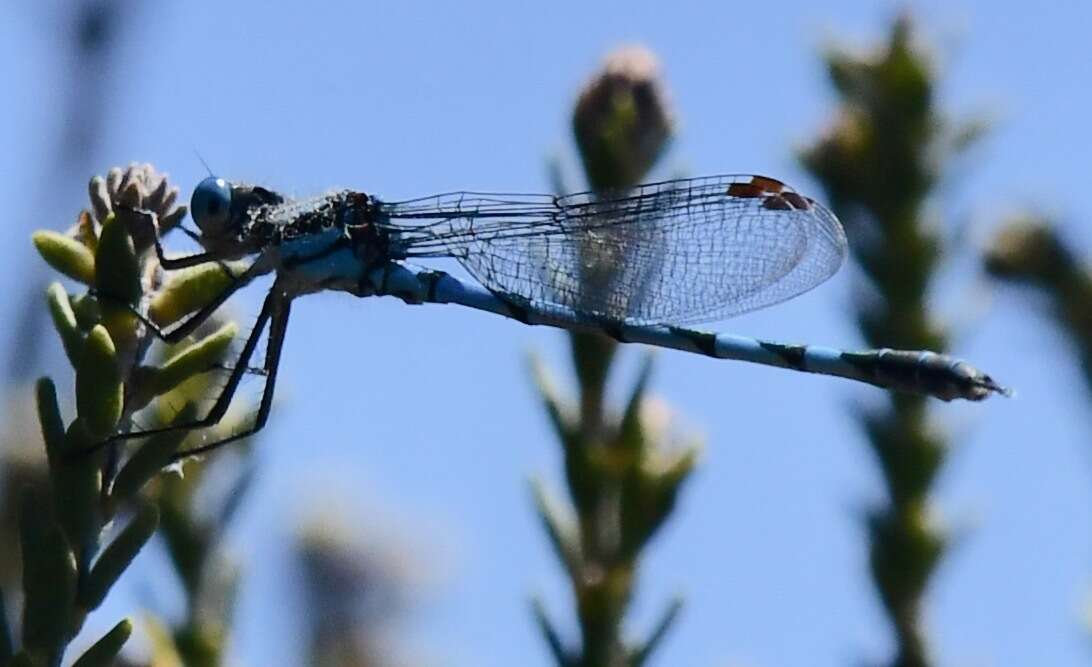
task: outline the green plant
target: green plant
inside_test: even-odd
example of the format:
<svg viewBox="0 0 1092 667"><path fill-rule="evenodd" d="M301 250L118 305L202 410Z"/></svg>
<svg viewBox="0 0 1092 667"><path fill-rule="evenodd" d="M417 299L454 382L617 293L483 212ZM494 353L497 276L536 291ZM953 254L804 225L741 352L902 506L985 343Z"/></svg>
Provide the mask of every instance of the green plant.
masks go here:
<svg viewBox="0 0 1092 667"><path fill-rule="evenodd" d="M580 645L571 647L559 634L540 601L534 600L535 619L559 667L616 667L644 665L682 608L679 599L669 604L654 629L640 642L625 637L624 622L638 580L640 557L673 510L680 489L694 468L699 443L674 440L646 393L653 365L647 356L623 412L616 414L606 406L605 391L618 344L600 335L571 333L569 337L579 392L576 409L558 392L541 363L534 359L532 369L538 390L562 447L570 508L563 508L537 480L533 485L536 507L551 544L569 578L581 634ZM654 55L642 49L632 48L615 51L582 92L573 115L573 128L589 185L598 193L626 190L641 182L658 158L671 135L673 123L665 101ZM607 289L613 262L624 262L626 257L607 257L589 247L582 281L588 290Z"/></svg>
<svg viewBox="0 0 1092 667"><path fill-rule="evenodd" d="M949 337L928 307L930 286L944 259L944 242L929 212L930 197L943 179L945 164L983 131L981 123L952 122L938 109L934 96L936 75L925 52L915 43L911 22L904 16L895 22L886 43L868 55L835 49L825 55L829 78L841 102L836 119L827 133L800 155L804 165L822 184L849 237L851 250L871 290L857 302L856 323L865 341L873 347L945 350ZM896 633L897 652L890 664L902 667L922 667L934 663L921 622L921 608L929 580L945 552L948 537L935 518L930 491L949 449L948 438L935 426L927 398L906 394L890 393L883 407L857 409L857 417L883 473L889 504L871 511L865 520L869 532L871 575Z"/></svg>
<svg viewBox="0 0 1092 667"><path fill-rule="evenodd" d="M1086 385L1092 391L1092 270L1048 220L1030 216L1021 216L1011 220L996 234L984 257L986 270L996 279L1031 288L1046 297L1049 314L1057 326L1072 342L1080 358Z"/></svg>
<svg viewBox="0 0 1092 667"><path fill-rule="evenodd" d="M47 475L23 491L19 523L24 601L18 642L6 626L0 629L0 664L59 666L70 642L164 520L172 519L162 493L142 496L141 491L155 477L182 443L185 432L166 433L149 439L126 456L117 446L100 446L111 435L131 429L136 415L163 424L192 417L188 400L201 394L186 383L210 381L199 377L217 368L235 335L235 325L226 323L196 340L169 350L150 361L153 337L137 312L165 327L208 298L216 279L193 271L165 280L150 247L155 234L166 234L184 218L186 208L174 206L178 191L148 165L134 165L90 181L91 210L80 213L77 224L66 233L36 231L33 241L40 254L53 268L85 288L75 295L56 282L46 291L49 312L75 376L75 418L66 422L51 379L37 382L37 414L45 447ZM124 619L74 662L81 667L112 664L133 627ZM177 411L170 406L184 402L188 405ZM231 279L220 268L220 282Z"/></svg>

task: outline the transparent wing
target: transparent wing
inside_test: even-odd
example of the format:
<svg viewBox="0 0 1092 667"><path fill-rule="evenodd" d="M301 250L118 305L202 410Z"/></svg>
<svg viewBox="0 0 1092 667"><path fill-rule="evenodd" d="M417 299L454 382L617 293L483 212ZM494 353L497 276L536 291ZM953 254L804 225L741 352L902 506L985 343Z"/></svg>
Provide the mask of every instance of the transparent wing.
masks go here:
<svg viewBox="0 0 1092 667"><path fill-rule="evenodd" d="M486 288L524 298L532 305L566 306L590 317L637 323L688 323L717 320L789 299L823 282L839 268L847 250L841 223L829 210L773 179L747 175L681 179L640 186L623 197L600 200L591 192L557 197L545 195L507 195L463 192L381 205L403 257L454 257Z"/></svg>

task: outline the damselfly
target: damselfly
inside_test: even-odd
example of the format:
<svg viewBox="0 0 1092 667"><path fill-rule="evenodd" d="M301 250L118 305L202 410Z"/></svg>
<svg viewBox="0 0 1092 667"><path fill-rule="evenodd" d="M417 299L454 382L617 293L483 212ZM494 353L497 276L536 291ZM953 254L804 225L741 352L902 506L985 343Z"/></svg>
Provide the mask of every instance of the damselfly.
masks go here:
<svg viewBox="0 0 1092 667"><path fill-rule="evenodd" d="M267 325L270 329L264 365L265 385L253 425L237 434L178 453L178 458L202 453L261 430L269 415L292 300L300 295L335 289L361 297L390 295L409 303L450 303L495 313L526 323L598 332L624 343L638 343L804 371L839 376L891 389L950 399L978 400L1007 390L964 361L928 351L873 350L852 352L685 329L682 324L720 319L784 301L819 285L838 269L847 254L844 230L832 212L774 179L744 174L664 181L643 185L616 197L588 192L564 196L459 192L393 203L360 192L342 191L298 202L263 188L208 177L193 191L191 209L204 253L169 259L155 242L161 265L167 270L253 257L247 269L224 292L169 332L156 332L171 343L190 334L237 290L261 275L275 274L275 280L239 358L208 415L190 424L119 434L113 440L141 437L162 431L212 426L224 416ZM478 284L408 262L428 258L455 258Z"/></svg>

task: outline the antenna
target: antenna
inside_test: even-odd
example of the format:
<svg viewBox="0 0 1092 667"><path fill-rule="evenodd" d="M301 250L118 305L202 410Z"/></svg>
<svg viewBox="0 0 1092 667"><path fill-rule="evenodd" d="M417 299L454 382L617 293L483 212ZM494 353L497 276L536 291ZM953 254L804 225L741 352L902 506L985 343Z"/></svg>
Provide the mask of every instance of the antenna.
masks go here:
<svg viewBox="0 0 1092 667"><path fill-rule="evenodd" d="M202 155L198 149L194 148L193 150L195 155L197 158L205 168L209 176L215 176L211 168Z"/></svg>

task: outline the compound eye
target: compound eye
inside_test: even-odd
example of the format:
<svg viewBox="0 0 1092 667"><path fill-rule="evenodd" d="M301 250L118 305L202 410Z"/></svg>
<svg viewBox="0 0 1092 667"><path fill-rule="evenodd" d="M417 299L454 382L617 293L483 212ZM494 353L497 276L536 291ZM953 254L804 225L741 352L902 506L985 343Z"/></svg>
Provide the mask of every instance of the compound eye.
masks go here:
<svg viewBox="0 0 1092 667"><path fill-rule="evenodd" d="M191 213L195 222L205 235L215 235L223 233L230 223L232 194L231 187L224 179L210 176L201 181L195 189L191 198Z"/></svg>

